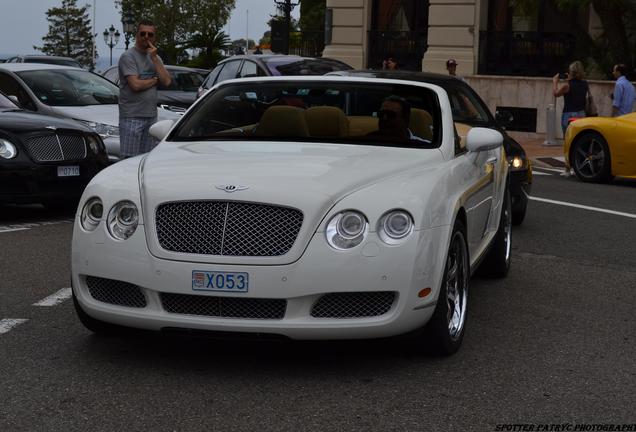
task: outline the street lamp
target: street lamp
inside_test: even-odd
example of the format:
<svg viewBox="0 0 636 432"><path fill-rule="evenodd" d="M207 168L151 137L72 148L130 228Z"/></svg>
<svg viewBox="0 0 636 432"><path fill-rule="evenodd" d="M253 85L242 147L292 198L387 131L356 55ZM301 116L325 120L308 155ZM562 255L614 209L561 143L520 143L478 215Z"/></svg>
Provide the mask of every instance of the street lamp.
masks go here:
<svg viewBox="0 0 636 432"><path fill-rule="evenodd" d="M289 54L289 40L290 38L289 31L291 23L291 12L295 6L299 6L300 0L296 0L296 4L291 0L274 0L274 2L277 6L279 10L282 10L285 29L283 33L283 54Z"/></svg>
<svg viewBox="0 0 636 432"><path fill-rule="evenodd" d="M119 31L115 29L112 23L109 29L104 30L103 34L104 40L106 44L110 49L110 64L112 67L112 51L119 41L120 35Z"/></svg>
<svg viewBox="0 0 636 432"><path fill-rule="evenodd" d="M135 23L133 15L130 11L128 11L122 15L122 26L124 34L125 40L125 45L126 51L129 47L130 38L131 39L135 32Z"/></svg>

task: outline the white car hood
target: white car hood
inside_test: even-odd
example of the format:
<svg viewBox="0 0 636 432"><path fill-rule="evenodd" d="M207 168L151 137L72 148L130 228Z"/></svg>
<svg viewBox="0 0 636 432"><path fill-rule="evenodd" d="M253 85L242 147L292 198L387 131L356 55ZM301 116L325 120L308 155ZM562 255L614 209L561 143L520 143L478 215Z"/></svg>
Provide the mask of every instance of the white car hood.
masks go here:
<svg viewBox="0 0 636 432"><path fill-rule="evenodd" d="M316 230L320 222L332 206L348 194L384 179L401 174L410 169L420 169L426 164L442 161L442 153L438 150L354 145L268 142L235 142L204 142L188 143L164 142L144 159L141 169L141 193L149 247L156 256L171 259L186 259L185 255L165 251L158 246L155 234L154 217L157 206L166 202L197 200L225 200L255 202L297 208L303 212L304 218L299 239L283 261L288 262L300 256L302 249L298 249ZM224 187L232 185L238 190L226 192ZM215 257L215 262L224 262L225 257ZM273 262L280 263L278 257L272 257ZM229 257L235 264L237 257ZM254 258L244 258L248 262Z"/></svg>

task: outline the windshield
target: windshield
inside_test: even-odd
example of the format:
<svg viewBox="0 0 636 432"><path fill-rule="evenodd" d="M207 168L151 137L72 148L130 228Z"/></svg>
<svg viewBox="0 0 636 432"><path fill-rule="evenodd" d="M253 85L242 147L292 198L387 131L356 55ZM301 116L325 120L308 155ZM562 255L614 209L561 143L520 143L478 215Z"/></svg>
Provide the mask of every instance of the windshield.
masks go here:
<svg viewBox="0 0 636 432"><path fill-rule="evenodd" d="M118 104L119 88L103 77L84 70L58 69L37 70L17 72L20 77L42 103L52 106L83 106L107 104Z"/></svg>
<svg viewBox="0 0 636 432"><path fill-rule="evenodd" d="M71 59L55 58L41 57L36 58L25 58L24 61L26 63L33 63L54 64L74 67L82 67L77 61Z"/></svg>
<svg viewBox="0 0 636 432"><path fill-rule="evenodd" d="M448 94L453 115L453 120L456 122L471 124L484 124L491 123L491 120L488 114L487 109L473 93L457 86L450 86L446 89Z"/></svg>
<svg viewBox="0 0 636 432"><path fill-rule="evenodd" d="M351 67L339 61L330 59L316 59L288 58L277 59L277 58L268 59L266 64L271 74L275 76L284 75L282 76L301 75L323 75L330 72L353 69Z"/></svg>
<svg viewBox="0 0 636 432"><path fill-rule="evenodd" d="M196 92L203 82L204 78L200 73L192 71L182 70L169 70L168 70L171 76L171 84L167 87L160 86L159 90L167 90L191 92Z"/></svg>
<svg viewBox="0 0 636 432"><path fill-rule="evenodd" d="M350 82L302 81L255 81L255 82L225 85L206 95L203 101L190 110L168 139L178 141L213 140L263 140L329 142L343 142L358 144L436 148L441 141L441 118L438 99L434 91L422 87L409 85Z"/></svg>
<svg viewBox="0 0 636 432"><path fill-rule="evenodd" d="M19 108L14 102L4 95L4 94L0 93L0 109L17 109Z"/></svg>

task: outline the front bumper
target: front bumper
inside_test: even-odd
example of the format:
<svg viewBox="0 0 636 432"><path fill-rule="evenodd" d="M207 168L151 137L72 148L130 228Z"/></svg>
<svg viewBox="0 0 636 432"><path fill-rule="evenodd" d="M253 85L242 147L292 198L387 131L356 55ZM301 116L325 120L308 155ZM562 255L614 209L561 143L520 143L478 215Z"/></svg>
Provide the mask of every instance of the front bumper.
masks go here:
<svg viewBox="0 0 636 432"><path fill-rule="evenodd" d="M146 244L144 227L140 226L134 235L125 242L115 242L101 226L94 232L86 234L76 222L72 249L72 280L75 294L81 308L95 319L124 326L152 330L182 328L223 332L264 333L280 335L295 339L350 339L388 337L408 332L423 326L432 316L443 273L450 230L448 226L415 232L406 243L398 247L385 246L372 232L362 245L345 252L335 251L326 244L323 232L315 234L300 259L287 265L220 265L211 263L172 261L151 257ZM165 297L172 294L197 301L200 296L228 299L259 299L282 300L286 305L282 317L273 319L228 318L187 313L170 312L165 303ZM394 300L387 311L376 316L337 318L321 318L312 316L312 307L325 295L336 293L373 293L394 292ZM245 272L249 274L249 291L245 293L212 292L192 291L192 270L208 271ZM136 286L145 300L140 307L121 306L93 294L87 283L87 277L103 278ZM431 293L423 298L417 297L422 288L431 288Z"/></svg>
<svg viewBox="0 0 636 432"><path fill-rule="evenodd" d="M524 170L510 170L509 174L510 182L510 191L512 202L512 207L513 211L517 209L522 209L526 207L528 202L528 198L531 194L532 182L532 171L531 162L528 160L528 167Z"/></svg>

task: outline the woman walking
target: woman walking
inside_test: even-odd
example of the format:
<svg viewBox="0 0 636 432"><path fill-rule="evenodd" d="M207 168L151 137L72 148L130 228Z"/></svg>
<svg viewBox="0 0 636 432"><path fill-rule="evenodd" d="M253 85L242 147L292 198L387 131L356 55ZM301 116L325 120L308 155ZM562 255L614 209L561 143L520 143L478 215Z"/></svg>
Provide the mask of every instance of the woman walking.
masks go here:
<svg viewBox="0 0 636 432"><path fill-rule="evenodd" d="M583 65L579 60L571 63L565 77L566 82L559 88L558 84L560 77L557 73L553 78L553 93L555 97L564 96L564 105L561 120L561 124L564 138L570 119L585 117L586 98L589 90L588 82L584 79L585 77ZM566 165L565 170L562 175L566 177L570 177L570 166Z"/></svg>

